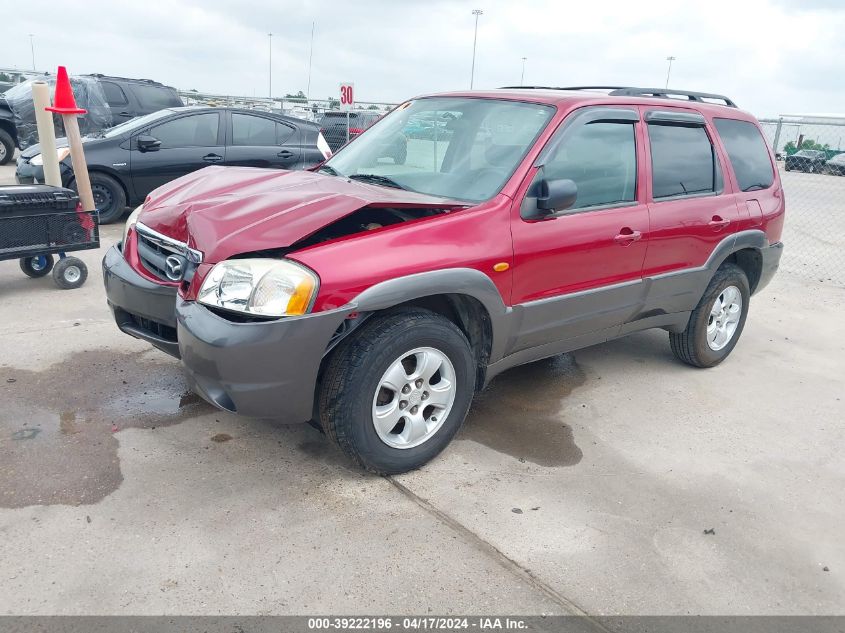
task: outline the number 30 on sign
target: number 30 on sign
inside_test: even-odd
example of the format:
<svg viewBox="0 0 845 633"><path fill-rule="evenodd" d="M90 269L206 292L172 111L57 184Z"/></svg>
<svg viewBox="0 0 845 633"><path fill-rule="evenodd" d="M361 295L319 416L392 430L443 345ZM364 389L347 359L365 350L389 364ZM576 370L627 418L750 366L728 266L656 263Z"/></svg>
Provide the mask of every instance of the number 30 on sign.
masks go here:
<svg viewBox="0 0 845 633"><path fill-rule="evenodd" d="M342 110L351 110L354 105L354 83L342 83L340 86L340 105Z"/></svg>

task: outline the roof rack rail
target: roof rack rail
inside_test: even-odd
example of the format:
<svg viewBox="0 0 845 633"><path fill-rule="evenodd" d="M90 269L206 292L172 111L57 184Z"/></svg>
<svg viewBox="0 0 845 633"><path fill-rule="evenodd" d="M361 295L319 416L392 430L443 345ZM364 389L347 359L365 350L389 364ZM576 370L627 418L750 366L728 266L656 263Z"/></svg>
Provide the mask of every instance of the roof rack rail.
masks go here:
<svg viewBox="0 0 845 633"><path fill-rule="evenodd" d="M727 96L717 94L671 89L629 87L617 86L576 86L562 87L540 86L507 86L502 89L534 89L579 91L584 90L609 90L609 96L637 96L663 98L685 97L689 101L705 103L709 100L722 101L726 106L736 108L736 103Z"/></svg>

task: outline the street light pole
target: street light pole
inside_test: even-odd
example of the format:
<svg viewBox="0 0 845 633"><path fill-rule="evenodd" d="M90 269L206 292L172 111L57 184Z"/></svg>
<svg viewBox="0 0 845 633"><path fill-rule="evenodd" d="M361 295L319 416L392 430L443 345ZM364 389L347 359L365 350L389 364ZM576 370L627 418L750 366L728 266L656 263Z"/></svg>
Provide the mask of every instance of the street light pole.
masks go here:
<svg viewBox="0 0 845 633"><path fill-rule="evenodd" d="M315 25L316 22L312 21L312 26L310 46L309 56L308 73L307 85L306 94L306 102L310 101L310 92L311 76L313 53L313 48Z"/></svg>
<svg viewBox="0 0 845 633"><path fill-rule="evenodd" d="M668 67L665 87L668 88L668 85L671 71L672 63L677 58L673 56L667 56L666 59L668 62Z"/></svg>
<svg viewBox="0 0 845 633"><path fill-rule="evenodd" d="M520 82L520 86L524 85L524 79L525 63L527 59L527 57L522 57L522 69Z"/></svg>
<svg viewBox="0 0 845 633"><path fill-rule="evenodd" d="M34 72L36 69L35 61L34 48L34 41L33 43L34 34L30 33L29 35L31 47L32 64L32 68Z"/></svg>
<svg viewBox="0 0 845 633"><path fill-rule="evenodd" d="M271 31L268 35L268 40L269 44L268 49L268 74L269 92L269 96L272 103L272 35Z"/></svg>
<svg viewBox="0 0 845 633"><path fill-rule="evenodd" d="M477 37L478 23L479 16L483 14L483 11L480 9L475 9L471 11L475 18L475 26L473 46L472 65L471 74L470 89L474 88L473 87L474 77L474 73L476 50Z"/></svg>

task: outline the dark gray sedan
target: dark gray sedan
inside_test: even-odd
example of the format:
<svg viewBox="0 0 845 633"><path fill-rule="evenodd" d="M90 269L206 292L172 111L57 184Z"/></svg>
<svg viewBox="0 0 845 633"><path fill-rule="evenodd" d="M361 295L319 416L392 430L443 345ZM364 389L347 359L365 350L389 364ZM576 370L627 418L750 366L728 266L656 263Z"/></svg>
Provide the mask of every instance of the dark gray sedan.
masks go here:
<svg viewBox="0 0 845 633"><path fill-rule="evenodd" d="M126 206L140 204L152 190L183 175L213 164L286 169L303 169L325 160L331 153L317 124L273 113L241 109L194 106L166 109L133 119L103 132L85 138L85 150L95 202L103 224L120 219ZM23 185L43 180L43 165L40 146L34 145L23 151L17 161L16 180ZM75 183L66 140L58 139L62 185L73 188Z"/></svg>

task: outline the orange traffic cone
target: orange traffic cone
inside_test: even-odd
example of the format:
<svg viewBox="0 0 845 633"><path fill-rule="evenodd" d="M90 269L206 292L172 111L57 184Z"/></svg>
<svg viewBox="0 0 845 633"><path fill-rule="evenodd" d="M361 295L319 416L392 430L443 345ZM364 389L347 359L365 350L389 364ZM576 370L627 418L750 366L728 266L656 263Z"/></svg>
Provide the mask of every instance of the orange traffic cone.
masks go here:
<svg viewBox="0 0 845 633"><path fill-rule="evenodd" d="M87 114L86 110L77 107L66 68L63 66L58 66L57 81L55 90L54 105L45 109L49 111L64 115L73 114Z"/></svg>

